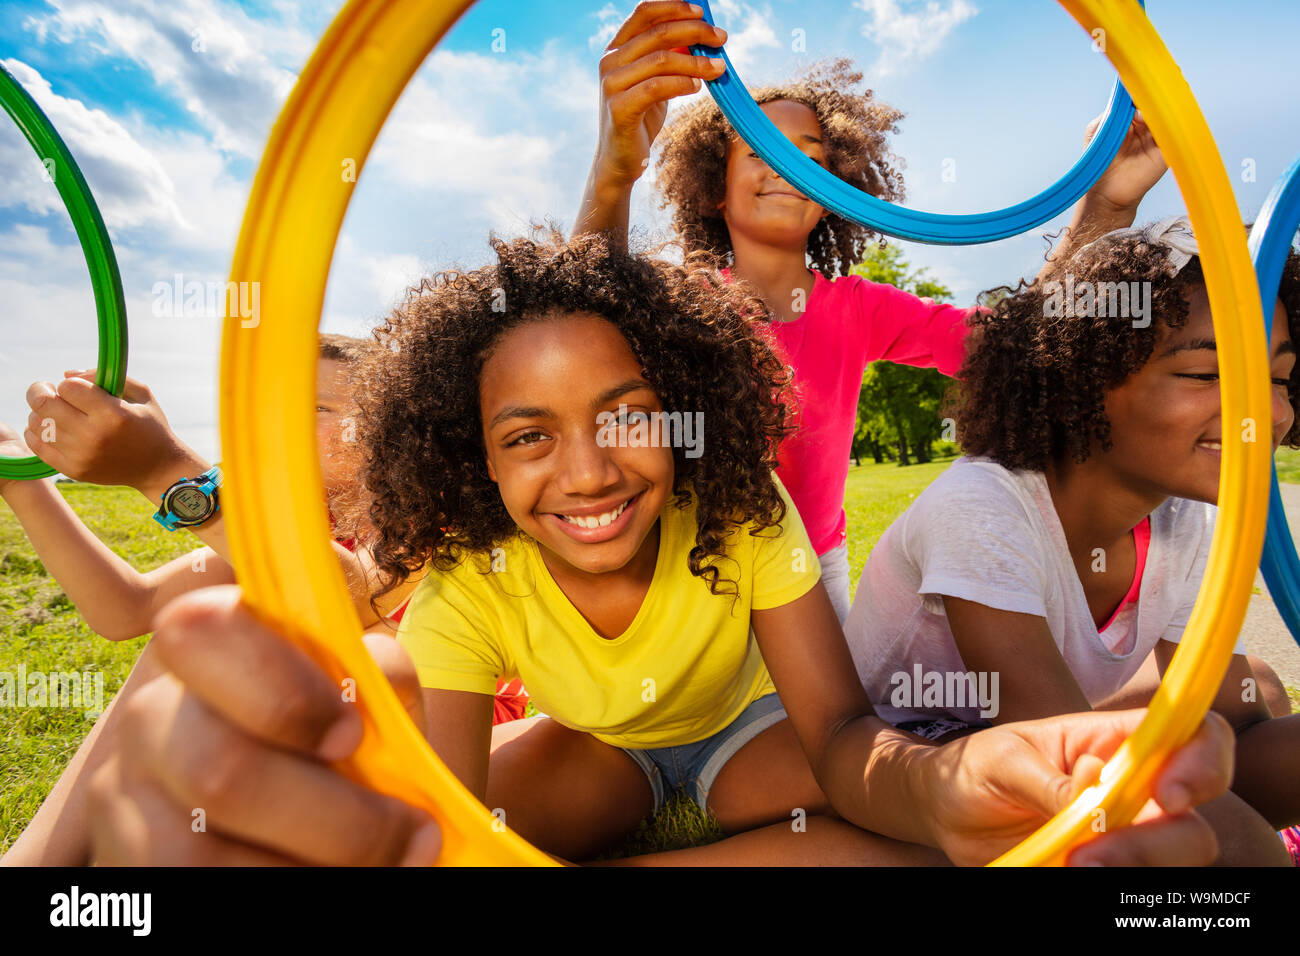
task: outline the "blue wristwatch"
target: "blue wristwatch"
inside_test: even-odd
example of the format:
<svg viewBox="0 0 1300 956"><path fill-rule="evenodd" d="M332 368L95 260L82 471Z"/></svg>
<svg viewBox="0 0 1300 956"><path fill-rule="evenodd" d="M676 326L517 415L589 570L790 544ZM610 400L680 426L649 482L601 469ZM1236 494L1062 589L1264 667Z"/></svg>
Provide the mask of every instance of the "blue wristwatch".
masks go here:
<svg viewBox="0 0 1300 956"><path fill-rule="evenodd" d="M163 527L170 531L200 525L209 520L219 509L218 490L222 483L222 475L219 464L195 478L184 478L171 485L163 495L161 505L154 517Z"/></svg>

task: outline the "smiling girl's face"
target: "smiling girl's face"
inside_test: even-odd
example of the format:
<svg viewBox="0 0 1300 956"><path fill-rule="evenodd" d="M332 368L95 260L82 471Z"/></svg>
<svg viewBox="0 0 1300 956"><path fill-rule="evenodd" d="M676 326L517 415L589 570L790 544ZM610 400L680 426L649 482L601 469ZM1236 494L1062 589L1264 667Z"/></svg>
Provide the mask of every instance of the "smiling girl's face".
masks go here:
<svg viewBox="0 0 1300 956"><path fill-rule="evenodd" d="M725 199L719 206L734 240L738 234L765 245L803 247L814 228L827 211L804 196L777 174L740 138L733 136L728 149ZM814 111L804 104L789 100L779 100L761 105L761 109L785 136L818 164L825 166L826 162L821 126Z"/></svg>
<svg viewBox="0 0 1300 956"><path fill-rule="evenodd" d="M645 547L672 489L675 474L670 447L602 447L597 415L604 412L618 413L620 405L646 414L662 411L660 399L642 373L641 364L616 326L591 313L553 314L507 331L496 341L483 366L479 382L480 414L489 475L497 483L505 508L519 528L539 542L545 554L580 572L597 575L625 568Z"/></svg>
<svg viewBox="0 0 1300 956"><path fill-rule="evenodd" d="M1139 491L1217 503L1222 441L1241 439L1241 424L1224 425L1221 421L1217 354L1209 304L1203 286L1190 297L1188 320L1182 328L1163 330L1149 361L1107 396L1106 412L1111 424L1112 449L1095 456L1123 475L1126 482ZM1275 306L1269 350L1272 404L1272 444L1275 449L1292 426L1294 415L1286 387L1297 358L1285 310L1280 301ZM1259 440L1263 440L1267 425L1258 427Z"/></svg>

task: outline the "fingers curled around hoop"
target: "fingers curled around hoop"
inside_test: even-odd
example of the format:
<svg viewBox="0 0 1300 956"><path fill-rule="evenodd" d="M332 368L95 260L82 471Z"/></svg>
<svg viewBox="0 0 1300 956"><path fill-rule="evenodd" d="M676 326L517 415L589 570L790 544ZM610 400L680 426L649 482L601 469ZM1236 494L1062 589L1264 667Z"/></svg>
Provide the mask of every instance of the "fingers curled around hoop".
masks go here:
<svg viewBox="0 0 1300 956"><path fill-rule="evenodd" d="M153 802L164 801L179 811L170 816L174 822L203 819L206 830L223 835L230 842L313 864L390 865L403 862L414 850L429 851L427 832L437 827L425 814L395 799L370 790L316 760L289 753L252 738L210 710L174 676L167 673L139 690L124 711L121 735L122 761L120 793L127 802L138 805L146 793Z"/></svg>
<svg viewBox="0 0 1300 956"><path fill-rule="evenodd" d="M37 413L32 413L22 436L24 442L33 455L55 470L66 474L70 463L57 446L57 426L52 430L49 426L49 419L42 419Z"/></svg>
<svg viewBox="0 0 1300 956"><path fill-rule="evenodd" d="M26 391L25 398L29 407L34 411L42 412L48 409L52 409L62 403L59 395L54 385L48 382L38 381L31 384Z"/></svg>
<svg viewBox="0 0 1300 956"><path fill-rule="evenodd" d="M623 46L633 38L658 24L684 20L702 21L703 10L697 4L675 0L641 0L613 36L606 49L613 49Z"/></svg>
<svg viewBox="0 0 1300 956"><path fill-rule="evenodd" d="M190 691L224 719L274 745L332 761L351 755L362 739L363 724L354 704L343 701L338 685L300 650L256 618L240 602L241 591L233 586L196 591L170 603L154 622L159 658L184 681ZM256 673L256 680L247 679L248 673Z"/></svg>
<svg viewBox="0 0 1300 956"><path fill-rule="evenodd" d="M644 81L610 99L610 113L620 125L635 125L646 111L654 105L679 96L688 95L701 89L702 81L698 78L686 76L659 76Z"/></svg>
<svg viewBox="0 0 1300 956"><path fill-rule="evenodd" d="M135 404L148 404L153 403L155 399L149 386L137 379L127 376L122 395L122 400Z"/></svg>
<svg viewBox="0 0 1300 956"><path fill-rule="evenodd" d="M231 840L219 833L208 829L205 815L188 813L169 798L164 790L148 780L125 773L120 759L112 758L92 778L88 795L89 803L93 862L98 865L117 866L280 866L296 862L282 855Z"/></svg>
<svg viewBox="0 0 1300 956"><path fill-rule="evenodd" d="M57 395L70 407L86 415L92 415L116 407L118 399L98 386L94 382L78 377L70 377L62 380L56 387Z"/></svg>
<svg viewBox="0 0 1300 956"><path fill-rule="evenodd" d="M1177 814L1215 799L1227 791L1231 783L1234 771L1235 736L1231 727L1223 717L1214 711L1209 711L1191 740L1172 754L1158 776L1153 789L1153 799L1168 813Z"/></svg>
<svg viewBox="0 0 1300 956"><path fill-rule="evenodd" d="M1074 850L1066 860L1070 866L1205 866L1214 862L1219 852L1218 843L1212 828L1200 815L1192 812L1177 816L1164 816L1126 826L1104 834Z"/></svg>

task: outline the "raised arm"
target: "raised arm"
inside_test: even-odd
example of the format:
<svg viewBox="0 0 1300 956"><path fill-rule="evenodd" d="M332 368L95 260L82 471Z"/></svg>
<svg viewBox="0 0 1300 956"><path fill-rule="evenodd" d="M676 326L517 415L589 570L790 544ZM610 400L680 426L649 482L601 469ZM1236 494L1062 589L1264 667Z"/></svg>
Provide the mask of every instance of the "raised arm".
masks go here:
<svg viewBox="0 0 1300 956"><path fill-rule="evenodd" d="M69 373L60 383L36 382L28 389L27 400L32 410L23 438L34 454L66 476L101 485L120 485L135 488L157 507L166 491L179 479L197 477L213 465L179 439L171 428L161 407L146 384L130 377L120 399L94 385L91 372ZM374 572L362 558L336 543L332 546L343 570L363 625L368 627L380 620L368 601L376 583ZM214 516L189 530L228 564L234 564L220 508Z"/></svg>
<svg viewBox="0 0 1300 956"><path fill-rule="evenodd" d="M721 60L693 56L681 49L696 43L719 47L726 41L726 31L704 23L699 6L674 0L642 1L615 34L600 62L600 107L599 140L572 235L607 232L621 245L626 245L631 190L648 165L652 144L666 118L668 100L699 91L703 79L716 79L725 69Z"/></svg>
<svg viewBox="0 0 1300 956"><path fill-rule="evenodd" d="M213 465L179 439L170 426L161 407L146 384L129 377L121 399L94 385L91 372L67 373L60 383L36 382L28 388L27 399L31 412L23 438L32 452L56 470L76 480L109 486L132 486L157 507L164 493L178 480L201 475ZM206 523L188 529L229 563L231 556L220 509Z"/></svg>
<svg viewBox="0 0 1300 956"><path fill-rule="evenodd" d="M1040 271L1040 277L1049 270L1053 262L1069 257L1076 250L1108 232L1133 226L1140 203L1147 193L1167 172L1168 166L1140 112L1134 116L1129 133L1107 171L1075 205L1070 223ZM1090 122L1085 132L1085 143L1090 142L1099 126L1101 117L1096 117Z"/></svg>
<svg viewBox="0 0 1300 956"><path fill-rule="evenodd" d="M178 558L150 572L140 572L106 546L89 530L50 481L45 481L0 481L0 494L13 511L40 560L92 629L109 640L126 640L150 631L155 614L176 596L204 586L233 583L231 567L207 547ZM0 423L0 455L21 456L29 453L13 429Z"/></svg>

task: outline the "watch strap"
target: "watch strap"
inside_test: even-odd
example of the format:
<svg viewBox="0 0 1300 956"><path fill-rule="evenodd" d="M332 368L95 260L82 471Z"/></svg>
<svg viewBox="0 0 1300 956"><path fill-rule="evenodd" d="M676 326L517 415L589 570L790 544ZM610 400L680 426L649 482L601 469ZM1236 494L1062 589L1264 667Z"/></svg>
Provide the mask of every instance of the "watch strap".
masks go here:
<svg viewBox="0 0 1300 956"><path fill-rule="evenodd" d="M195 478L183 478L172 484L163 494L159 509L154 515L155 520L168 531L175 531L182 527L193 527L208 521L216 514L220 506L217 492L223 483L223 475L219 463ZM200 491L211 501L212 511L199 522L184 522L168 509L167 502L173 490L182 485L189 485Z"/></svg>

